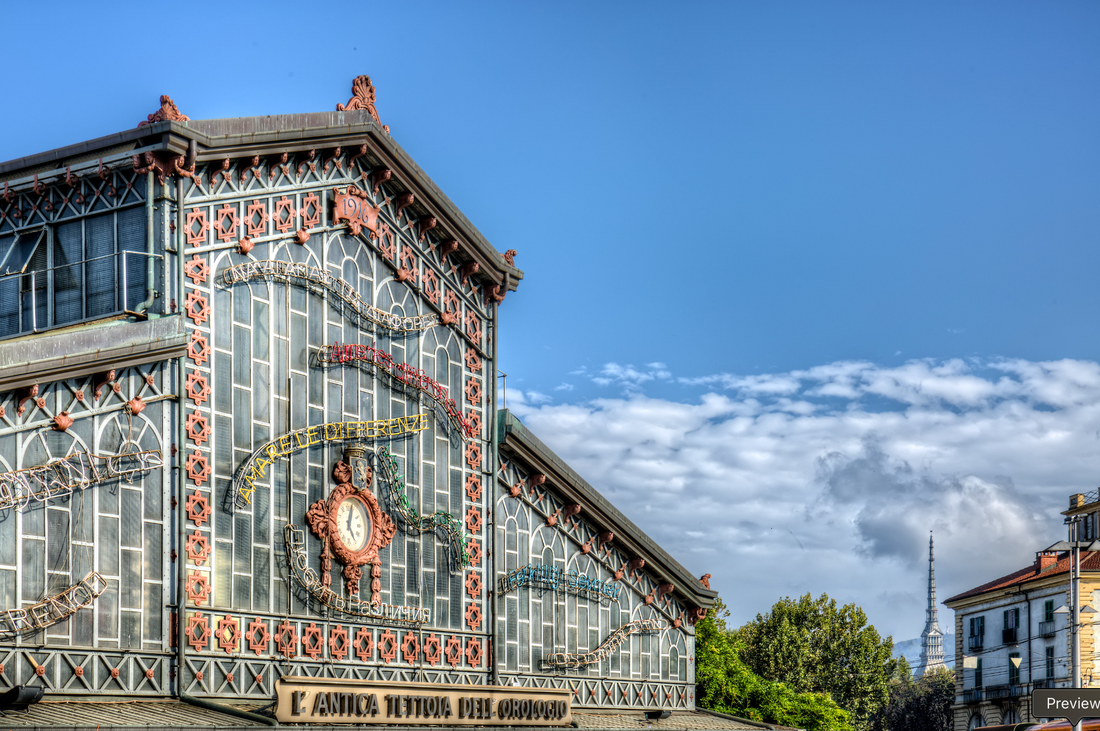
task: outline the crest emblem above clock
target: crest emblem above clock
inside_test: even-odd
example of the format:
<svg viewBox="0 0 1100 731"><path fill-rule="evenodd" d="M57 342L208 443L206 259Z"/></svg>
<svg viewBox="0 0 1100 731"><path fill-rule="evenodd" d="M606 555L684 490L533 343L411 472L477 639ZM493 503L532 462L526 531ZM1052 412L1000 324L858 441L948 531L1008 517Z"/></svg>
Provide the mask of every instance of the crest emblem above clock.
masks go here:
<svg viewBox="0 0 1100 731"><path fill-rule="evenodd" d="M396 528L395 524L380 508L370 489L374 473L365 457L366 449L359 447L348 447L345 451L345 460L335 463L333 477L337 484L327 498L314 503L307 511L306 520L312 533L322 541L321 561L322 585L331 586L331 561L333 556L345 566L342 573L349 595L358 595L363 566L371 564L371 601L380 602L381 572L378 551L392 541Z"/></svg>

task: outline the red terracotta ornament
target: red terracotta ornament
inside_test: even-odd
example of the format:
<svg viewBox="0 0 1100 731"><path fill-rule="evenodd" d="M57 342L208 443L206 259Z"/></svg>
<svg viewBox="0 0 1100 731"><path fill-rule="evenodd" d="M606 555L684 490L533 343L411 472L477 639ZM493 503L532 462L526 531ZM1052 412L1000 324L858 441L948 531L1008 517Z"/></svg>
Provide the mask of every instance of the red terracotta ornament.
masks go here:
<svg viewBox="0 0 1100 731"><path fill-rule="evenodd" d="M93 379L93 394L94 400L98 400L102 396L103 388L108 385L113 383L117 372L114 369L96 374Z"/></svg>
<svg viewBox="0 0 1100 731"><path fill-rule="evenodd" d="M257 617L252 620L249 624L245 636L251 650L257 655L261 655L266 653L270 644L271 638L271 634L267 622ZM258 677L257 682L262 682Z"/></svg>
<svg viewBox="0 0 1100 731"><path fill-rule="evenodd" d="M325 643L321 628L317 627L315 623L311 622L309 626L304 630L302 638L302 649L304 654L315 660L323 653Z"/></svg>
<svg viewBox="0 0 1100 731"><path fill-rule="evenodd" d="M371 171L369 177L373 192L377 194L381 185L391 179L392 175L392 171L388 168L380 167Z"/></svg>
<svg viewBox="0 0 1100 731"><path fill-rule="evenodd" d="M396 240L396 235L390 228L388 224L383 221L379 223L379 228L377 236L379 250L383 257L392 262L396 262L397 253Z"/></svg>
<svg viewBox="0 0 1100 731"><path fill-rule="evenodd" d="M699 580L703 587L710 590L710 579L712 575L708 573L701 576Z"/></svg>
<svg viewBox="0 0 1100 731"><path fill-rule="evenodd" d="M465 452L465 459L470 468L475 470L480 469L482 462L481 446L476 442L472 442L467 445Z"/></svg>
<svg viewBox="0 0 1100 731"><path fill-rule="evenodd" d="M388 665L396 657L398 646L396 635L389 629L388 629L380 635L377 644L378 652L381 659Z"/></svg>
<svg viewBox="0 0 1100 731"><path fill-rule="evenodd" d="M470 533L480 533L482 525L482 519L481 512L475 507L471 506L467 511L465 517L465 522Z"/></svg>
<svg viewBox="0 0 1100 731"><path fill-rule="evenodd" d="M468 573L465 581L465 585L467 592L471 598L478 599L481 597L483 585L481 574L477 572Z"/></svg>
<svg viewBox="0 0 1100 731"><path fill-rule="evenodd" d="M296 656L297 650L298 637L295 625L287 621L283 621L277 628L275 636L275 642L278 652L284 656L290 658Z"/></svg>
<svg viewBox="0 0 1100 731"><path fill-rule="evenodd" d="M402 193L394 200L395 206L395 219L400 221L403 211L415 202L415 198L414 194L410 192Z"/></svg>
<svg viewBox="0 0 1100 731"><path fill-rule="evenodd" d="M348 653L352 643L347 631L339 623L336 627L330 630L329 641L329 645L330 655L340 661L344 660Z"/></svg>
<svg viewBox="0 0 1100 731"><path fill-rule="evenodd" d="M250 237L246 236L239 240L237 250L242 255L247 255L255 247L254 243Z"/></svg>
<svg viewBox="0 0 1100 731"><path fill-rule="evenodd" d="M205 650L212 632L208 622L200 611L191 617L185 630L185 635L188 639L188 643L197 651L201 651ZM201 680L201 676L197 679Z"/></svg>
<svg viewBox="0 0 1100 731"><path fill-rule="evenodd" d="M211 588L206 574L202 572L190 572L185 581L185 589L189 602L196 605L202 604L207 602L210 596Z"/></svg>
<svg viewBox="0 0 1100 731"><path fill-rule="evenodd" d="M694 626L699 621L706 617L707 613L707 609L703 608L691 608L688 615L690 625Z"/></svg>
<svg viewBox="0 0 1100 731"><path fill-rule="evenodd" d="M364 110L389 134L389 127L381 124L375 105L376 95L375 90L369 76L362 75L354 78L352 89L353 95L346 105L342 104L337 104L337 111Z"/></svg>
<svg viewBox="0 0 1100 731"><path fill-rule="evenodd" d="M374 644L372 637L372 631L367 627L362 627L356 633L353 644L356 657L362 662L366 662L372 659Z"/></svg>
<svg viewBox="0 0 1100 731"><path fill-rule="evenodd" d="M468 378L466 382L464 390L467 397L467 401L475 405L481 405L482 393L481 380L474 378Z"/></svg>
<svg viewBox="0 0 1100 731"><path fill-rule="evenodd" d="M195 286L206 284L209 274L209 269L206 259L197 253L192 255L190 260L185 261L184 268L185 277L190 278Z"/></svg>
<svg viewBox="0 0 1100 731"><path fill-rule="evenodd" d="M523 492L525 485L525 481L521 478L519 481L509 487L509 495L514 498L520 497Z"/></svg>
<svg viewBox="0 0 1100 731"><path fill-rule="evenodd" d="M457 666L462 662L463 656L462 644L460 638L455 635L451 635L447 640L445 648L446 661L453 667Z"/></svg>
<svg viewBox="0 0 1100 731"><path fill-rule="evenodd" d="M482 558L482 547L480 541L475 539L469 542L468 547L471 563L473 565L480 565Z"/></svg>
<svg viewBox="0 0 1100 731"><path fill-rule="evenodd" d="M199 330L193 330L188 346L188 355L196 365L203 365L209 360L211 353L211 349L205 336ZM98 393L96 396L98 400Z"/></svg>
<svg viewBox="0 0 1100 731"><path fill-rule="evenodd" d="M480 372L482 368L482 360L475 350L471 347L467 347L465 354L465 362L468 369L474 372Z"/></svg>
<svg viewBox="0 0 1100 731"><path fill-rule="evenodd" d="M284 195L280 200L275 203L275 209L272 217L276 230L281 233L287 233L293 229L297 213L293 200Z"/></svg>
<svg viewBox="0 0 1100 731"><path fill-rule="evenodd" d="M207 498L201 492L195 491L187 496L185 508L189 519L193 521L197 526L201 527L210 517L212 509Z"/></svg>
<svg viewBox="0 0 1100 731"><path fill-rule="evenodd" d="M482 432L482 422L480 412L471 410L467 415L466 420L470 427L470 431L475 435L480 436Z"/></svg>
<svg viewBox="0 0 1100 731"><path fill-rule="evenodd" d="M441 263L445 264L448 257L459 249L459 242L451 237L439 243L438 249L440 254L440 259Z"/></svg>
<svg viewBox="0 0 1100 731"><path fill-rule="evenodd" d="M657 597L658 601L663 601L667 603L670 600L665 597L668 595L676 588L672 583L663 583L658 586Z"/></svg>
<svg viewBox="0 0 1100 731"><path fill-rule="evenodd" d="M459 298L455 292L449 290L444 297L444 316L451 315L450 323L458 323L461 314Z"/></svg>
<svg viewBox="0 0 1100 731"><path fill-rule="evenodd" d="M599 534L597 546L597 552L602 552L607 544L614 540L615 534L610 531L606 531Z"/></svg>
<svg viewBox="0 0 1100 731"><path fill-rule="evenodd" d="M203 681L204 675L203 671L199 670L201 671L197 671L195 677L196 681L201 682Z"/></svg>
<svg viewBox="0 0 1100 731"><path fill-rule="evenodd" d="M485 287L485 293L484 304L487 306L492 303L497 304L501 303L504 299L506 293L502 292L500 284L493 284Z"/></svg>
<svg viewBox="0 0 1100 731"><path fill-rule="evenodd" d="M423 216L418 220L419 236L419 241L424 242L427 236L427 232L436 227L438 222L434 216Z"/></svg>
<svg viewBox="0 0 1100 731"><path fill-rule="evenodd" d="M416 635L409 631L403 639L401 647L404 661L409 664L413 664L419 659L420 649Z"/></svg>
<svg viewBox="0 0 1100 731"><path fill-rule="evenodd" d="M434 633L430 633L424 642L423 646L424 658L427 663L433 667L438 664L441 658L442 650L440 639Z"/></svg>
<svg viewBox="0 0 1100 731"><path fill-rule="evenodd" d="M418 277L419 265L419 259L413 252L412 247L404 246L401 252L400 259L402 269L409 273L409 276L415 285Z"/></svg>
<svg viewBox="0 0 1100 731"><path fill-rule="evenodd" d="M210 313L209 305L206 297L200 292L192 290L187 293L184 304L185 309L189 318L199 325L203 324L209 319Z"/></svg>
<svg viewBox="0 0 1100 731"><path fill-rule="evenodd" d="M481 608L477 603L470 603L465 610L465 618L467 625L470 629L475 631L478 630L482 623L483 618Z"/></svg>
<svg viewBox="0 0 1100 731"><path fill-rule="evenodd" d="M235 652L239 649L241 634L239 620L235 619L231 615L227 614L218 624L216 633L218 645L228 654Z"/></svg>
<svg viewBox="0 0 1100 731"><path fill-rule="evenodd" d="M231 684L234 682L234 673L230 672L226 674L226 681Z"/></svg>
<svg viewBox="0 0 1100 731"><path fill-rule="evenodd" d="M478 668L481 664L483 653L482 646L479 638L473 637L467 641L465 654L469 665Z"/></svg>
<svg viewBox="0 0 1100 731"><path fill-rule="evenodd" d="M189 438L198 445L204 444L208 439L211 433L211 429L207 418L196 411L192 411L188 415L185 426Z"/></svg>
<svg viewBox="0 0 1100 731"><path fill-rule="evenodd" d="M75 668L74 669L74 674L78 677L83 677L84 671L84 670L83 666L79 666Z"/></svg>
<svg viewBox="0 0 1100 731"><path fill-rule="evenodd" d="M299 212L303 223L304 229L308 230L318 226L320 222L322 207L320 200L315 193L310 193L302 199L302 206Z"/></svg>
<svg viewBox="0 0 1100 731"><path fill-rule="evenodd" d="M472 309L468 309L465 318L465 331L468 338L476 344L480 344L482 337L481 319L474 313Z"/></svg>
<svg viewBox="0 0 1100 731"><path fill-rule="evenodd" d="M188 456L185 466L189 478L197 485L202 485L208 480L212 472L212 469L205 455L202 452L192 451Z"/></svg>
<svg viewBox="0 0 1100 731"><path fill-rule="evenodd" d="M186 541L185 549L189 560L197 565L201 565L205 564L209 557L211 549L208 539L203 533L196 529L193 533L189 534Z"/></svg>
<svg viewBox="0 0 1100 731"><path fill-rule="evenodd" d="M206 243L206 235L210 227L210 223L208 222L205 209L198 208L188 211L185 226L185 232L189 244L195 247L199 247Z"/></svg>
<svg viewBox="0 0 1100 731"><path fill-rule="evenodd" d="M482 494L482 486L480 478L477 474L471 473L467 478L465 482L465 488L467 496L472 500L476 500L480 498Z"/></svg>
<svg viewBox="0 0 1100 731"><path fill-rule="evenodd" d="M479 272L480 268L479 263L473 260L470 260L462 265L459 270L459 273L461 277L461 283L463 287L466 287L468 283L469 277Z"/></svg>
<svg viewBox="0 0 1100 731"><path fill-rule="evenodd" d="M136 396L126 403L126 410L131 416L136 416L142 412L146 405L140 397Z"/></svg>
<svg viewBox="0 0 1100 731"><path fill-rule="evenodd" d="M228 203L224 203L222 207L214 212L214 217L213 228L218 231L217 238L224 243L228 243L238 236L238 229L240 225L236 207Z"/></svg>
<svg viewBox="0 0 1100 731"><path fill-rule="evenodd" d="M208 382L205 376L197 371L190 371L185 382L185 387L188 393L188 397L197 405L201 405L206 402L211 392Z"/></svg>
<svg viewBox="0 0 1100 731"><path fill-rule="evenodd" d="M73 418L66 411L62 411L52 418L54 430L63 432L67 430L74 422Z"/></svg>
<svg viewBox="0 0 1100 731"><path fill-rule="evenodd" d="M309 232L304 228L300 228L295 235L295 239L297 243L303 245L309 240L310 236Z"/></svg>
<svg viewBox="0 0 1100 731"><path fill-rule="evenodd" d="M113 667L115 668L111 668L110 673L112 679L117 679L120 675L120 671L118 667ZM44 666L38 666L35 671L40 675L44 674Z"/></svg>
<svg viewBox="0 0 1100 731"><path fill-rule="evenodd" d="M166 121L190 121L190 118L180 113L177 107L168 95L160 95L160 101L161 107L155 112L147 116L147 120L139 123L138 128L159 122Z"/></svg>
<svg viewBox="0 0 1100 731"><path fill-rule="evenodd" d="M435 272L429 267L425 267L422 279L422 290L424 294L433 305L438 306L439 302L440 291L438 278Z"/></svg>
<svg viewBox="0 0 1100 731"><path fill-rule="evenodd" d="M517 253L517 251L513 249L510 249L502 255L508 265L514 268L515 267L514 258Z"/></svg>

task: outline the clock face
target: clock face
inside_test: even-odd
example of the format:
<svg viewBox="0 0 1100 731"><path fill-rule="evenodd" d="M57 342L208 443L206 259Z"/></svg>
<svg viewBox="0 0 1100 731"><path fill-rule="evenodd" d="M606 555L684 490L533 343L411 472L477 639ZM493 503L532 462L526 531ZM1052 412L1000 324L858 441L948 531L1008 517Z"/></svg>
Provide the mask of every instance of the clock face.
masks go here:
<svg viewBox="0 0 1100 731"><path fill-rule="evenodd" d="M367 544L370 533L370 518L365 505L358 499L354 497L348 497L339 504L336 515L337 534L340 540L349 551L361 551Z"/></svg>

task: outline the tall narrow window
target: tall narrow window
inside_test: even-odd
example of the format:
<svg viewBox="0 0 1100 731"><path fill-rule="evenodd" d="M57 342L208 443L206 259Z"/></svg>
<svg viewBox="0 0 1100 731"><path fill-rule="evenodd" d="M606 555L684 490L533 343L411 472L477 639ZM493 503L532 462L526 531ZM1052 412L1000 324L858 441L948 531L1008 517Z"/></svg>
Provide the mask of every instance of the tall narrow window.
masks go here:
<svg viewBox="0 0 1100 731"><path fill-rule="evenodd" d="M1020 653L1009 653L1008 679L1009 685L1018 685L1020 681Z"/></svg>
<svg viewBox="0 0 1100 731"><path fill-rule="evenodd" d="M981 688L983 683L983 677L982 658L978 658L976 661L976 666L974 674L974 688Z"/></svg>
<svg viewBox="0 0 1100 731"><path fill-rule="evenodd" d="M1045 648L1046 678L1051 679L1055 677L1055 649L1052 645Z"/></svg>
<svg viewBox="0 0 1100 731"><path fill-rule="evenodd" d="M1044 603L1044 622L1054 622L1054 604L1053 600L1046 600Z"/></svg>

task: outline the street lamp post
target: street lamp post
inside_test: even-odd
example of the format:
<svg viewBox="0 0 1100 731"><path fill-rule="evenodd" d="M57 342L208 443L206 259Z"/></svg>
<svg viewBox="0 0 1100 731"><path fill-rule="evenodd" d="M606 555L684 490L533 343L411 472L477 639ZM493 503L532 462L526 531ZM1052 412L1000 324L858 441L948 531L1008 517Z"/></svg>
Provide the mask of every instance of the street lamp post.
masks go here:
<svg viewBox="0 0 1100 731"><path fill-rule="evenodd" d="M1092 551L1100 551L1100 541L1079 541L1079 516L1073 516L1068 520L1072 541L1060 541L1045 550L1050 551L1073 550L1073 558L1071 564L1071 593L1072 611L1071 630L1073 640L1072 644L1073 688L1081 688L1080 617L1081 611L1091 614L1096 612L1091 606L1082 610L1080 604L1080 558L1081 550ZM1054 613L1069 614L1069 610L1060 606ZM1082 720L1073 725L1074 731L1081 731Z"/></svg>

